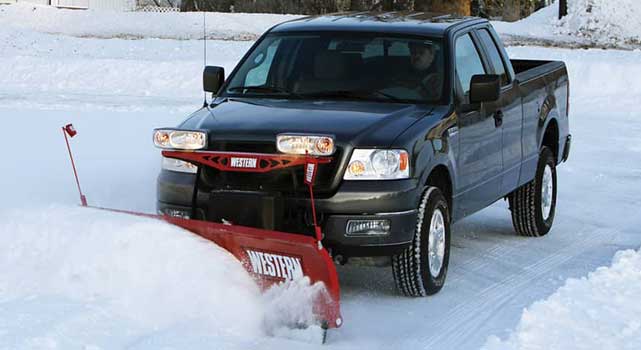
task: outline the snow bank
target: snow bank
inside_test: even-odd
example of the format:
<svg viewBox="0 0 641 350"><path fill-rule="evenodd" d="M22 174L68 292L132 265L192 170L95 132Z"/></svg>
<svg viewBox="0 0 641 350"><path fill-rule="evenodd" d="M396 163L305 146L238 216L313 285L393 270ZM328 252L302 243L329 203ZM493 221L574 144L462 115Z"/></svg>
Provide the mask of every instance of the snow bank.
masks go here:
<svg viewBox="0 0 641 350"><path fill-rule="evenodd" d="M641 1L635 0L570 0L568 6L568 15L559 22L559 33L586 38L598 44L606 45L629 44L641 44Z"/></svg>
<svg viewBox="0 0 641 350"><path fill-rule="evenodd" d="M558 20L558 3L551 4L553 5L545 7L525 18L515 22L511 22L493 21L492 24L497 32L501 34L516 35L526 37L531 37L552 38L555 32L554 27Z"/></svg>
<svg viewBox="0 0 641 350"><path fill-rule="evenodd" d="M181 40L190 39L203 39L203 14L194 12L180 13L116 12L94 11L88 10L84 11L60 9L23 3L0 7L0 27L11 27L19 29L28 29L46 33L59 34L81 37L137 39L144 38L177 39ZM208 39L235 40L254 40L270 27L279 23L299 17L294 15L250 14L207 13L206 18Z"/></svg>
<svg viewBox="0 0 641 350"><path fill-rule="evenodd" d="M558 19L558 2L540 10L528 17L519 21L511 23L497 21L492 23L496 30L503 36L507 43L516 44L536 44L568 46L572 47L593 46L612 48L638 48L641 44L641 1L635 0L568 0L568 15L561 20Z"/></svg>
<svg viewBox="0 0 641 350"><path fill-rule="evenodd" d="M641 294L641 251L626 250L616 253L611 267L602 267L580 279L569 279L564 286L547 299L536 303L524 311L518 326L508 339L502 340L494 336L489 338L484 348L490 350L543 349L547 350L560 349L641 349L641 304L638 299Z"/></svg>
<svg viewBox="0 0 641 350"><path fill-rule="evenodd" d="M322 333L317 326L302 330L292 330L288 327L314 324L313 299L325 290L320 283L310 287L308 278L275 287L263 294L237 260L229 253L212 243L171 225L155 220L84 208L52 206L41 210L0 210L0 349L47 348L73 349L88 348L128 348L155 349L159 345L181 348L203 347L245 348L268 335L318 342Z"/></svg>
<svg viewBox="0 0 641 350"><path fill-rule="evenodd" d="M227 337L253 337L261 335L264 309L259 289L233 256L211 243L170 225L153 220L72 207L51 207L43 210L21 211L0 211L0 348L24 348L39 344L54 344L60 348L78 348L90 344L106 348L119 348L135 339L178 327L194 327L206 334Z"/></svg>

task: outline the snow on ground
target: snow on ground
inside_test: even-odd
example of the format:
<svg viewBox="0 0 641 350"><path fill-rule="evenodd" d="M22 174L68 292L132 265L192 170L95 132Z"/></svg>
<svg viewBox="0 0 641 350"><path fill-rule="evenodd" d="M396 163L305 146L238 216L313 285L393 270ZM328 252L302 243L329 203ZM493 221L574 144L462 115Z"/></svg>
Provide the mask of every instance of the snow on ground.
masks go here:
<svg viewBox="0 0 641 350"><path fill-rule="evenodd" d="M637 0L568 0L568 15L561 20L558 19L558 2L540 10L528 17L513 23L497 21L493 22L495 29L503 36L507 43L516 44L538 44L555 46L582 47L629 48L627 49L641 48L641 3Z"/></svg>
<svg viewBox="0 0 641 350"><path fill-rule="evenodd" d="M203 42L199 40L160 40L156 39L126 40L117 39L95 40L42 33L31 30L16 29L10 22L19 19L35 27L39 16L15 16L2 13L23 9L24 5L0 6L0 100L5 107L30 103L46 105L49 109L63 109L71 105L75 110L80 106L86 110L106 109L130 111L139 107L179 110L184 113L190 110L194 100L202 97ZM209 49L207 64L223 66L229 73L242 55L250 46L252 42L224 41L212 41L207 42ZM158 14L129 13L112 15L116 18L128 15L148 15L148 23L156 23L163 33L172 33L172 28L163 26L167 20L154 18ZM83 20L87 13L97 18L112 18L82 11L60 10L68 14L71 24ZM101 28L120 28L119 22L97 25L101 22L92 18L82 23L94 23ZM121 22L133 25L139 21L121 17ZM38 7L39 11L49 12L58 10ZM64 28L72 30L77 26L65 24ZM73 20L72 14L82 18Z"/></svg>
<svg viewBox="0 0 641 350"><path fill-rule="evenodd" d="M199 333L233 339L235 343L261 335L263 309L258 288L231 254L205 240L170 225L153 220L69 206L55 206L33 210L0 210L0 349L50 348L67 349L82 349L151 348L157 333L165 329L192 327Z"/></svg>
<svg viewBox="0 0 641 350"><path fill-rule="evenodd" d="M175 125L201 104L202 41L95 39L46 34L0 25L0 112L6 145L1 176L3 200L0 205L0 349L63 348L319 348L309 344L284 339L278 329L254 326L261 320L274 320L284 302L257 299L250 290L239 290L245 283L225 254L183 232L160 223L73 208L78 201L60 126L72 121L80 132L72 141L82 185L91 204L150 212L154 212L155 178L159 169L159 153L150 145L152 128ZM339 269L345 325L329 333L327 348L479 349L484 345L495 348L536 348L540 340L529 337L545 331L545 339L559 343L587 332L602 334L600 329L574 307L589 302L588 316L607 320L608 330L618 327L631 339L641 339L641 332L634 318L611 316L640 287L632 277L619 285L607 274L638 269L634 253L620 253L609 270L597 269L611 263L616 251L640 248L641 148L638 102L641 96L639 52L511 47L508 52L515 58L561 59L567 63L571 82L571 129L574 139L570 161L559 168L559 200L554 227L548 236L538 239L515 237L506 204L501 202L455 225L448 282L442 292L430 298L403 298L396 293L390 270L345 265ZM209 64L221 64L230 70L251 42L211 41ZM179 298L199 287L232 297L199 301ZM615 348L616 343L599 343L585 337L585 348ZM534 326L530 321L555 324L556 334ZM599 308L586 299L587 294L601 298ZM133 297L149 303L127 308ZM220 312L229 306L239 307L244 313ZM553 310L567 313L555 323ZM266 328L279 337L266 337ZM599 297L611 291L612 298ZM214 327L225 322L226 329Z"/></svg>
<svg viewBox="0 0 641 350"><path fill-rule="evenodd" d="M86 110L105 109L127 111L143 108L179 109L184 113L192 108L194 99L202 99L203 42L147 39L133 41L115 40L94 40L62 37L46 34L28 33L18 36L7 35L0 30L0 99L5 107L13 105L21 106L29 102L48 106L53 109L61 109L70 106L76 110L80 105ZM251 43L230 41L209 41L208 64L223 66L228 73Z"/></svg>
<svg viewBox="0 0 641 350"><path fill-rule="evenodd" d="M525 310L515 332L505 342L492 336L484 348L490 350L539 349L543 350L586 349L641 349L641 303L637 300L641 294L641 251L626 250L616 253L611 267L602 267L580 279L569 279L564 286L544 301L537 302Z"/></svg>
<svg viewBox="0 0 641 350"><path fill-rule="evenodd" d="M24 3L19 3L14 5L0 6L0 27L24 30L34 30L40 32L54 34L61 34L80 37L137 39L142 38L176 39L181 40L203 38L203 14L198 12L176 13L122 12L84 11L61 9ZM206 13L207 39L232 40L254 40L267 29L276 24L299 17L294 15Z"/></svg>

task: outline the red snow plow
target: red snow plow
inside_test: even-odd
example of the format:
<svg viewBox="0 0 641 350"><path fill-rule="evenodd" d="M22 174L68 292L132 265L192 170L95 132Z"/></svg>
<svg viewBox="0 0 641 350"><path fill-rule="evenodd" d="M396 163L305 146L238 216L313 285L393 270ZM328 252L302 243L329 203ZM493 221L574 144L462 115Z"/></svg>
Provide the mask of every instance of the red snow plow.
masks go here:
<svg viewBox="0 0 641 350"><path fill-rule="evenodd" d="M62 128L69 154L82 205L88 207L161 220L180 227L208 240L227 250L238 259L246 270L264 291L275 285L292 282L304 278L309 279L310 286L321 282L324 288L314 295L313 304L314 324L298 325L294 326L320 326L324 330L340 327L342 323L339 304L340 293L337 273L330 255L321 242L322 234L319 226L315 224L315 236L269 230L223 223L219 223L161 215L157 215L89 206L81 190L75 165L68 138L74 137L77 133L70 123ZM163 156L187 161L205 167L212 167L224 171L265 172L286 167L304 166L306 170L305 175L305 182L308 186L315 220L315 211L313 199L313 184L317 165L330 162L332 158L273 154L260 154L196 151L182 151L164 150ZM231 166L232 159L255 159L257 166L252 168L243 167L235 168Z"/></svg>

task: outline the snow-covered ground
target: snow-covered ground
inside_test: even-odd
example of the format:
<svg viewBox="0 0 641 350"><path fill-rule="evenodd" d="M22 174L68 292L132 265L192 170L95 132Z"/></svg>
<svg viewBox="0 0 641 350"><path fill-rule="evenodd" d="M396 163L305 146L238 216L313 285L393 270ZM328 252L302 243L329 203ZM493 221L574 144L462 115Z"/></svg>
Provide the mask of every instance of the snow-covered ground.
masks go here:
<svg viewBox="0 0 641 350"><path fill-rule="evenodd" d="M236 344L245 334L250 338L261 332L263 308L258 288L231 254L216 246L172 226L149 220L69 206L44 206L40 204L29 210L0 210L0 349L97 349L152 348L155 341L164 343L174 337L180 338L179 328L192 328L191 334L215 334L223 339L232 338ZM225 289L219 284L225 280Z"/></svg>
<svg viewBox="0 0 641 350"><path fill-rule="evenodd" d="M0 349L33 349L282 348L318 348L314 345L267 335L271 330L264 323L275 302L262 298L228 254L167 224L76 208L77 196L60 126L72 121L80 133L72 140L82 185L91 204L153 212L159 156L149 141L152 128L175 125L201 104L202 41L155 39L132 40L83 38L72 35L46 34L26 12L23 27L7 22L2 10L11 7L0 7L0 116L6 148L0 177L3 199L0 203ZM638 302L640 264L641 146L640 99L641 53L626 51L547 49L538 47L511 47L508 52L515 57L565 60L571 79L571 129L574 139L570 161L559 168L559 200L555 225L548 236L538 239L515 237L506 204L501 202L455 225L448 282L442 292L430 298L410 299L397 295L390 271L354 266L339 268L345 325L329 334L327 348L534 349L599 348L603 349L638 348L641 332ZM252 42L210 41L208 63L222 65L230 70ZM148 23L158 20L149 14Z"/></svg>
<svg viewBox="0 0 641 350"><path fill-rule="evenodd" d="M23 3L9 6L0 6L0 22L3 26L23 30L33 30L44 33L68 35L78 37L111 39L109 38L137 39L144 38L188 40L187 39L203 39L203 19L205 23L206 34L208 39L230 40L254 40L267 29L276 24L299 17L301 15L245 14L207 13L204 19L202 13L192 12L183 13L113 12L87 11L61 10L51 7Z"/></svg>

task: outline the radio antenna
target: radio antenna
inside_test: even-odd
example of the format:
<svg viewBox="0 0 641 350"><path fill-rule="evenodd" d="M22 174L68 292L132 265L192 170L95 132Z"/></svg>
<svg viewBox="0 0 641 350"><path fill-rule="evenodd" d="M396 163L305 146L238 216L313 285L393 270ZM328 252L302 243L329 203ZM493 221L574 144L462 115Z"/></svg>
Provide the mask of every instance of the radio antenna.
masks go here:
<svg viewBox="0 0 641 350"><path fill-rule="evenodd" d="M206 13L203 8L203 45L204 49L203 54L204 66L204 70L207 65L207 45L206 24ZM207 107L208 106L207 99L207 93L208 92L204 91L204 102L203 107Z"/></svg>

